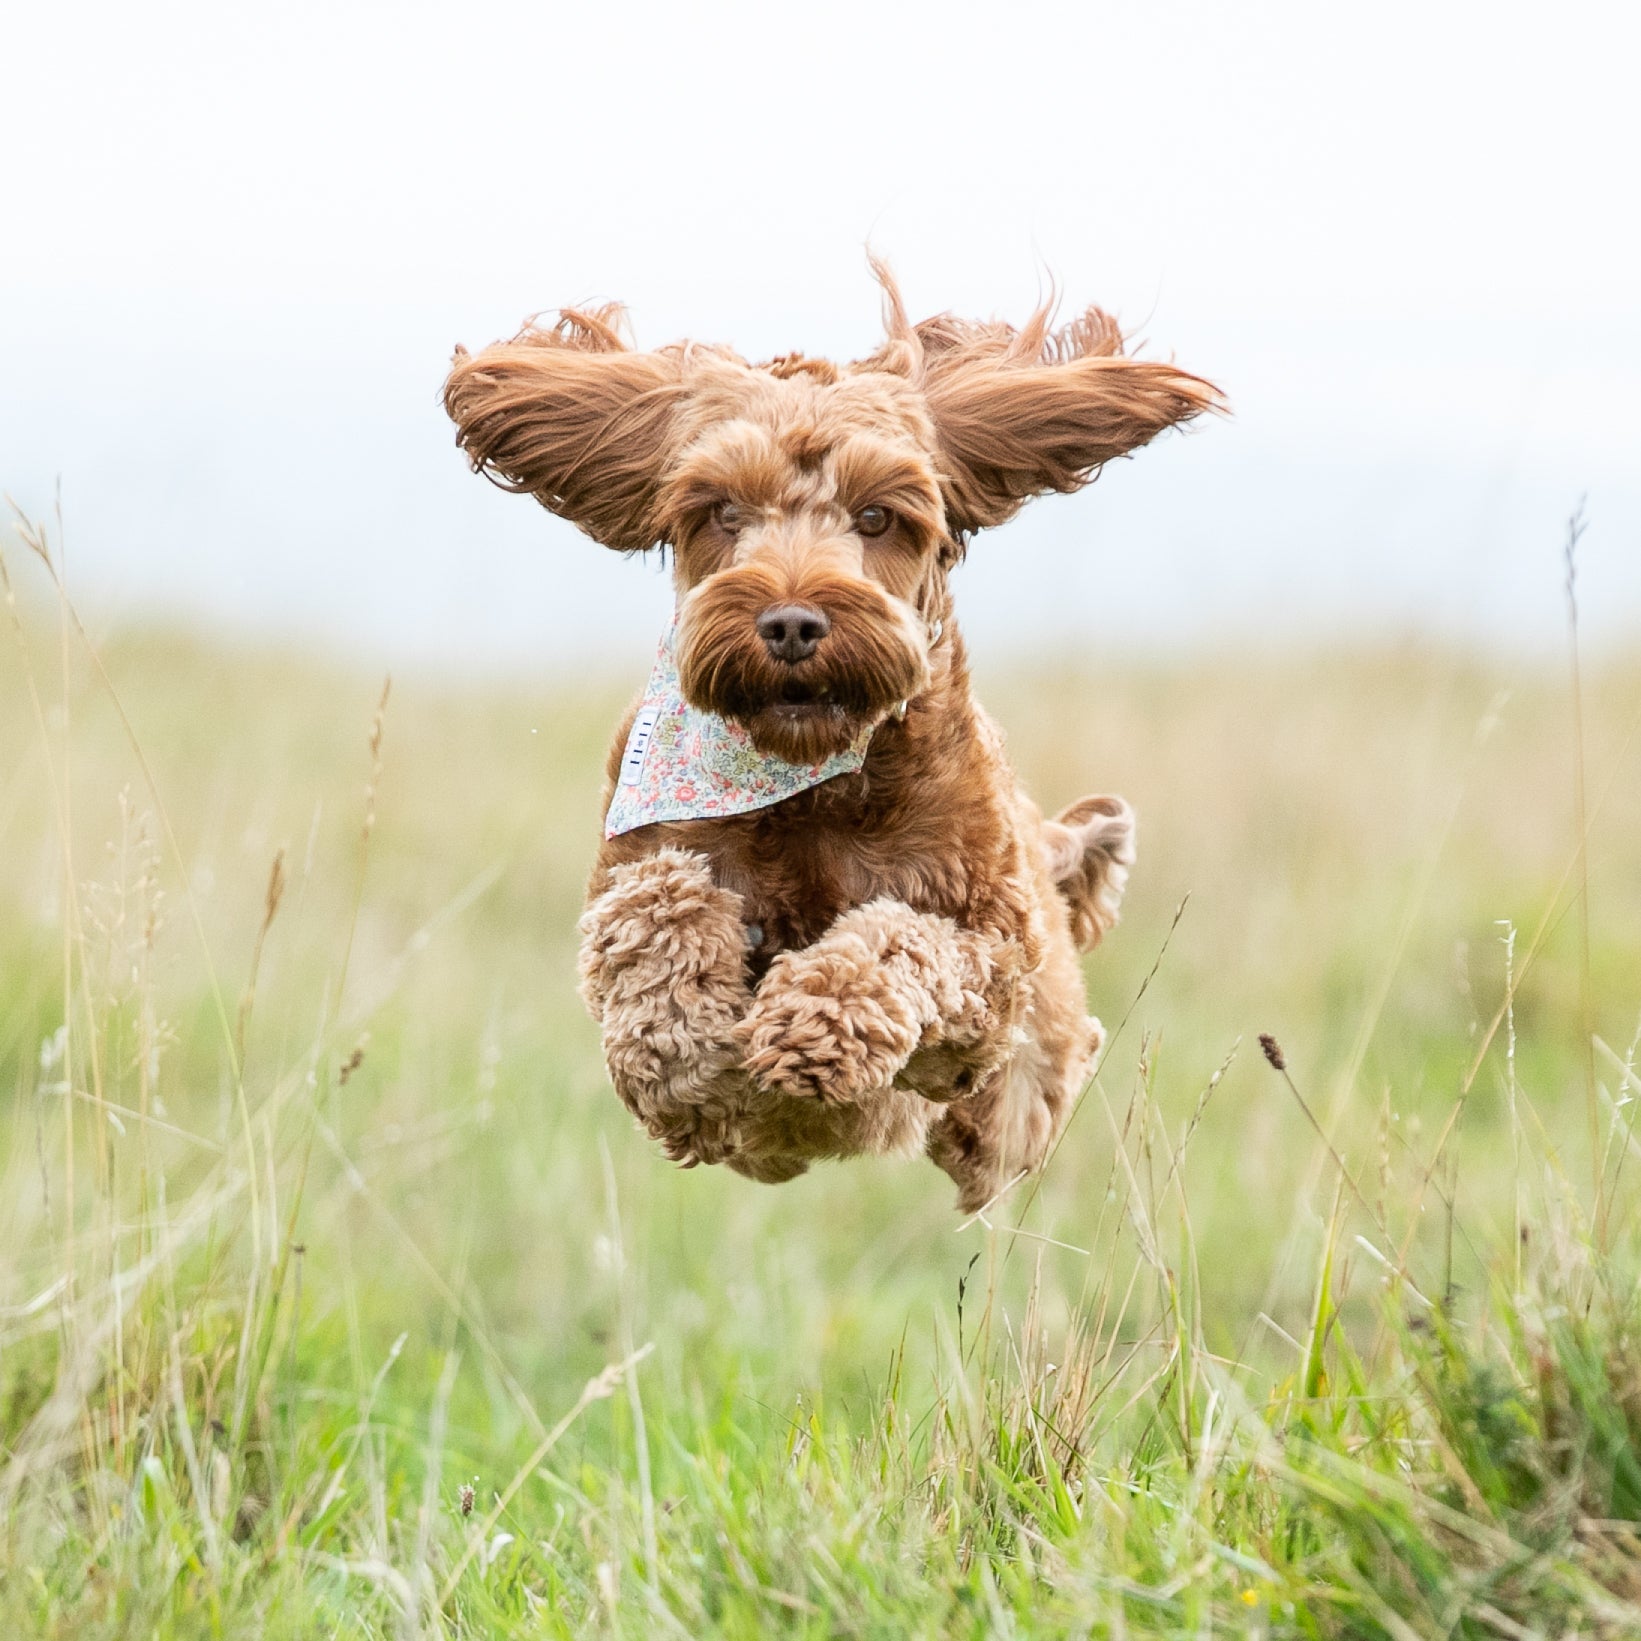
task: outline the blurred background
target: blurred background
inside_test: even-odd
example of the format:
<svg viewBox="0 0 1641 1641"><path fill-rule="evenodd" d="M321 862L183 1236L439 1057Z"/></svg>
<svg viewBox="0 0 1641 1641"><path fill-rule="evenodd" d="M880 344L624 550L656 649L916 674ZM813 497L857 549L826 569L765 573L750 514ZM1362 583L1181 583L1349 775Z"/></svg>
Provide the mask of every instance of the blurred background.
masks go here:
<svg viewBox="0 0 1641 1641"><path fill-rule="evenodd" d="M1641 224L1629 205L1641 135L1634 12L1614 5L1388 5L1366 12L1293 4L835 6L820 15L767 5L664 6L67 4L11 8L0 30L7 253L0 265L0 484L35 514L62 488L71 585L103 628L148 618L321 645L395 667L468 671L641 670L668 598L664 579L467 475L436 399L451 346L509 335L529 312L595 297L625 300L639 341L724 340L756 359L793 349L854 357L879 336L868 243L896 267L914 311L1021 317L1052 285L1070 306L1099 301L1150 347L1223 384L1236 415L1112 468L1089 495L1045 502L972 555L959 602L982 658L1043 651L1143 655L1252 640L1282 646L1424 632L1514 654L1560 643L1562 521L1588 492L1583 614L1591 641L1617 645L1641 620Z"/></svg>

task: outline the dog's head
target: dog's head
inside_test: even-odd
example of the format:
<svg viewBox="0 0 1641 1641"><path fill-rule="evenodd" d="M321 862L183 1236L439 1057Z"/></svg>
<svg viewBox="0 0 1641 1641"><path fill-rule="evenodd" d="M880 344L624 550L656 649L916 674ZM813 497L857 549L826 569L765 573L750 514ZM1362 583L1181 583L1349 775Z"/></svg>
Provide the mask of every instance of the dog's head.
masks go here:
<svg viewBox="0 0 1641 1641"><path fill-rule="evenodd" d="M444 398L473 466L507 488L527 492L607 546L628 551L669 544L676 555L679 681L692 704L742 722L760 750L805 763L837 751L928 683L931 646L947 613L946 574L973 532L1006 521L1034 494L1079 489L1106 463L1219 402L1211 385L1168 364L1124 358L1117 326L1097 308L1055 331L1045 308L1022 328L939 317L912 326L884 270L888 339L871 357L843 366L793 355L753 367L727 349L684 343L648 353L627 348L616 330L620 310L564 311L550 330L534 326L473 356L458 350Z"/></svg>

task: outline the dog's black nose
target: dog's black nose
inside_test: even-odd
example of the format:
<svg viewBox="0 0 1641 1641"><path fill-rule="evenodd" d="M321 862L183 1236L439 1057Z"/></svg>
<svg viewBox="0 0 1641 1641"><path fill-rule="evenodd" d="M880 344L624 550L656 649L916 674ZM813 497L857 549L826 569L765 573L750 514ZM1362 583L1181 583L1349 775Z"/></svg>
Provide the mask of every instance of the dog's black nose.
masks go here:
<svg viewBox="0 0 1641 1641"><path fill-rule="evenodd" d="M812 606L793 604L769 608L757 618L756 629L774 659L793 664L809 659L830 631L830 621L824 612Z"/></svg>

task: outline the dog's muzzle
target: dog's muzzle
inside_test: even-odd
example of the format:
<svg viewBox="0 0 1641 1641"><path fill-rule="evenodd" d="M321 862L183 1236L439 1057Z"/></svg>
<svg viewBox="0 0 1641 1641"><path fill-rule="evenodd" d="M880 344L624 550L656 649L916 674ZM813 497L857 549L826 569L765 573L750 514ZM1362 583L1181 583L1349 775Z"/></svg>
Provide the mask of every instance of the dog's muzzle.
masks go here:
<svg viewBox="0 0 1641 1641"><path fill-rule="evenodd" d="M685 696L693 705L742 723L760 750L805 763L838 751L922 689L928 677L927 632L917 614L873 581L845 576L815 577L796 589L766 566L748 564L711 576L687 595L680 606L678 641L679 678Z"/></svg>

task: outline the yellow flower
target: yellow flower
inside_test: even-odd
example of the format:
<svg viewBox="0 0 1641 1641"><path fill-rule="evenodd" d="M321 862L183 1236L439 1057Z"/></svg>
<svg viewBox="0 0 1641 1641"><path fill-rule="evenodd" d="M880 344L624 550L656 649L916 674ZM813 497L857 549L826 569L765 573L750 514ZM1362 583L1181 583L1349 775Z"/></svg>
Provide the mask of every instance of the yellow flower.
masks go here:
<svg viewBox="0 0 1641 1641"><path fill-rule="evenodd" d="M1260 1599L1258 1591L1251 1587L1243 1590L1240 1594L1241 1602L1250 1607L1257 1606Z"/></svg>

